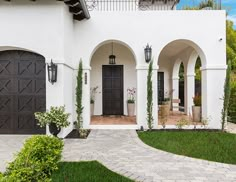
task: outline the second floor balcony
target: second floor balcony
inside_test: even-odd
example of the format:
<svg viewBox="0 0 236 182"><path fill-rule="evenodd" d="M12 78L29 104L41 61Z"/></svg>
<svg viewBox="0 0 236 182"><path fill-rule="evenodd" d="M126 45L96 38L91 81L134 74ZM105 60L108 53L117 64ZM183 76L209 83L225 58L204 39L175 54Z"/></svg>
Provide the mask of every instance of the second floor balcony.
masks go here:
<svg viewBox="0 0 236 182"><path fill-rule="evenodd" d="M196 4L194 0L189 0L188 3L184 3L186 4L181 3L181 0L85 0L87 7L89 11L146 11L167 10L174 10L195 9L193 8L197 6L201 9L214 10L220 10L221 8L221 0L203 0L202 4L200 6Z"/></svg>

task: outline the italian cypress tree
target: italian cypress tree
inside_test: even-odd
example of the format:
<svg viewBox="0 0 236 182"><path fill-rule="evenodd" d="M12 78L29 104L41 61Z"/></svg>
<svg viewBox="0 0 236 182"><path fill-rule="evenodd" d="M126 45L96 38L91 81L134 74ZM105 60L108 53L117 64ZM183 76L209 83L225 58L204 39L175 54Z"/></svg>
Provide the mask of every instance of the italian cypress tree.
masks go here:
<svg viewBox="0 0 236 182"><path fill-rule="evenodd" d="M152 113L153 109L153 96L152 79L153 64L152 60L149 65L147 80L147 121L149 130L152 130L153 126L153 111Z"/></svg>
<svg viewBox="0 0 236 182"><path fill-rule="evenodd" d="M82 96L83 82L82 77L83 73L83 69L82 60L80 60L79 65L77 79L76 96L76 107L77 117L77 121L76 126L78 131L83 125L83 121L82 114L83 110L82 101Z"/></svg>
<svg viewBox="0 0 236 182"><path fill-rule="evenodd" d="M228 63L228 67L227 69L225 82L224 87L223 105L222 114L221 112L222 116L222 131L224 131L225 127L225 122L226 124L228 114L226 113L228 113L229 103L231 91L231 62L229 59Z"/></svg>

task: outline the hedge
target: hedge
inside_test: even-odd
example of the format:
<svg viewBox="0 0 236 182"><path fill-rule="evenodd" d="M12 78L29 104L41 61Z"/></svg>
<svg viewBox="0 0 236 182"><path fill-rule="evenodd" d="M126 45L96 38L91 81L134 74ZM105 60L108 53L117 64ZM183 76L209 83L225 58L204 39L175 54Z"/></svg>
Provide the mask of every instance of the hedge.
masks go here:
<svg viewBox="0 0 236 182"><path fill-rule="evenodd" d="M60 139L51 136L35 135L25 141L24 145L20 152L16 156L14 161L10 163L6 170L6 171L0 179L1 182L3 181L29 182L29 181L46 182L51 181L51 173L58 169L58 163L62 157L63 143Z"/></svg>

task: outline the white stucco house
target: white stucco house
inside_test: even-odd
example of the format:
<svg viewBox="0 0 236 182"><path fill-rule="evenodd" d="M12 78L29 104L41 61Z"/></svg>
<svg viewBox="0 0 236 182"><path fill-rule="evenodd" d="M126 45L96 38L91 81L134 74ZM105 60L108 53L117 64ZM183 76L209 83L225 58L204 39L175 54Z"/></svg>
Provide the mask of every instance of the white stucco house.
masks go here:
<svg viewBox="0 0 236 182"><path fill-rule="evenodd" d="M63 129L61 136L65 136L73 129L73 123L76 119L75 102L76 75L80 58L83 62L83 104L84 108L83 113L84 128L110 128L137 129L142 126L147 127L146 116L146 85L148 65L145 60L144 49L148 43L152 47L153 67L153 106L154 128L158 126L158 72L162 74L163 92L173 90L172 98L179 98L178 84L180 63L184 64L184 75L185 85L184 89L185 101L185 114L191 113L192 99L194 95L194 66L199 55L201 61L202 89L202 117L209 118L209 128L219 129L221 125L221 111L223 104L222 98L226 69L226 32L225 28L226 14L224 10L196 11L177 10L178 0L132 0L128 1L116 0L93 0L89 1L83 0L67 0L63 1L49 0L39 0L35 1L25 0L0 0L0 134L28 134L46 132L39 129L32 114L36 111L43 111L53 106L65 105L67 112L71 113L70 119L71 123L70 127ZM90 88L98 86L98 91L95 102L94 115L112 114L127 115L127 88L136 88L135 105L136 125L92 125L90 113ZM58 66L57 81L53 85L48 81L47 68L46 64L52 61ZM110 65L108 58L112 51L116 58L116 64ZM108 94L103 90L106 81L106 87L116 90Z"/></svg>

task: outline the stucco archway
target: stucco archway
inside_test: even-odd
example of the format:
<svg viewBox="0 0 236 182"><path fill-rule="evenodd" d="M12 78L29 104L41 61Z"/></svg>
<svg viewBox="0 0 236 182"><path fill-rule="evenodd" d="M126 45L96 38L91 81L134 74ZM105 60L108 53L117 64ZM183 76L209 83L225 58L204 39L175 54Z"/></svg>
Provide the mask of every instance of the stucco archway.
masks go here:
<svg viewBox="0 0 236 182"><path fill-rule="evenodd" d="M184 67L184 93L185 97L184 98L185 114L191 114L191 108L193 104L194 90L194 86L195 66L197 58L200 57L202 66L206 66L206 57L204 52L199 45L194 42L190 40L182 39L178 39L180 40L175 40L171 42L164 46L159 55L157 62L159 67L159 71L164 71L166 78L164 79L166 83L164 85L165 92L171 93L172 99L179 99L179 72L180 64L183 63ZM203 108L206 108L206 104L205 106L203 102Z"/></svg>
<svg viewBox="0 0 236 182"><path fill-rule="evenodd" d="M90 61L90 65L91 69L90 74L90 88L92 89L97 87L96 94L94 95L90 93L92 99L94 96L94 115L97 116L117 115L126 117L128 113L127 112L127 101L129 97L127 93L127 89L137 88L136 63L135 55L131 48L125 43L121 41L115 40L109 40L102 42L95 47L92 53ZM112 54L112 46L113 48L113 53L116 57L116 65L110 65L108 57ZM94 123L98 124L101 122L94 121L92 116L91 124L95 124ZM136 124L135 117L131 120ZM137 97L135 97L135 102L137 101ZM122 124L121 122L116 124ZM101 124L106 124L105 122ZM112 124L111 122L107 124Z"/></svg>
<svg viewBox="0 0 236 182"><path fill-rule="evenodd" d="M130 46L125 42L120 40L114 39L107 39L109 40L105 40L97 44L93 49L90 55L89 62L91 66L91 64L92 58L95 52L101 47L106 44L112 43L112 42L116 44L119 44L124 46L131 52L134 57L134 58L136 65L137 63L136 55L134 51L131 47L132 46Z"/></svg>

